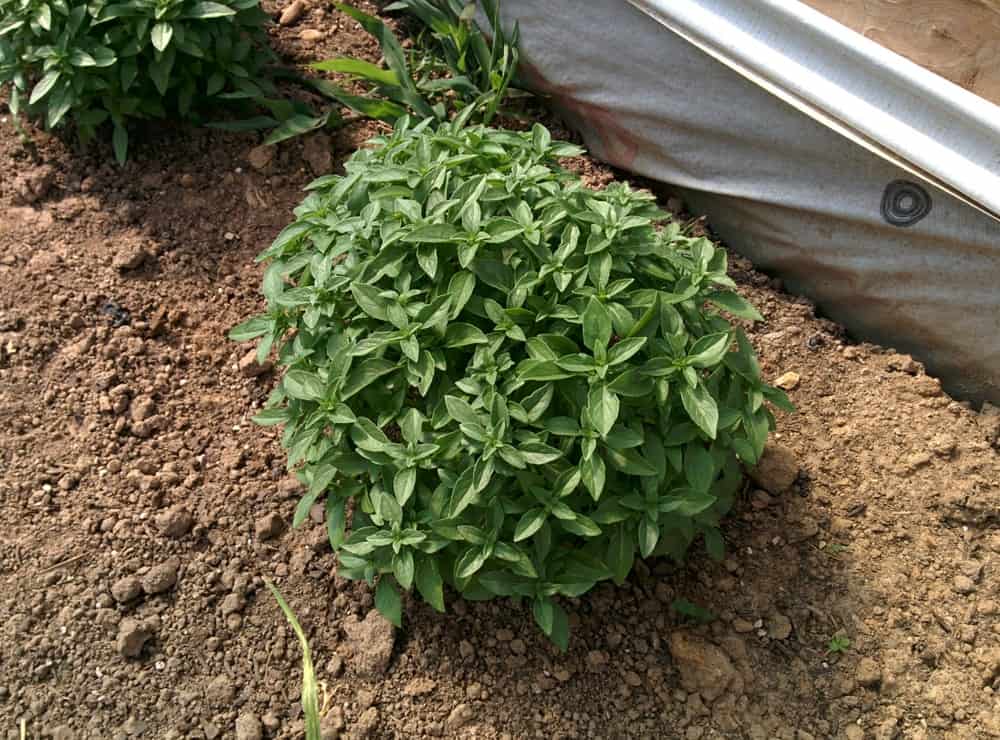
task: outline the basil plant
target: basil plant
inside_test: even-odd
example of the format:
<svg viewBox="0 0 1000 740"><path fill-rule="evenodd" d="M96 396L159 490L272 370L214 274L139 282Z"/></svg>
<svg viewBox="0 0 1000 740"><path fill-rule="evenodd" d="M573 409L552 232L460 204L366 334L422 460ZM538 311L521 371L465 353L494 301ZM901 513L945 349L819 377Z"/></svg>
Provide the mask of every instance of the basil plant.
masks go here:
<svg viewBox="0 0 1000 740"><path fill-rule="evenodd" d="M620 183L595 192L557 165L558 158L579 154L578 147L554 141L541 125L522 133L452 123L412 125L404 116L391 134L374 139L346 163L346 174L318 178L290 224L259 258L269 263L262 283L268 312L233 329L234 341L258 338L261 359L276 349L284 376L255 422L281 426L290 464L307 489L294 518L299 524L320 501L342 575L375 583L377 608L399 625L402 590L416 589L435 609L444 610L444 583L468 599L527 598L540 629L565 650L569 623L556 597L579 597L604 580L624 581L637 559L665 555L678 559L698 539L716 559L724 555L719 521L730 508L743 479L741 464L758 460L774 420L766 402L788 407L784 393L763 383L753 351L744 334L721 313L756 320L758 313L733 290L724 252L704 238L688 237L647 195Z"/></svg>
<svg viewBox="0 0 1000 740"><path fill-rule="evenodd" d="M10 83L9 107L15 116L23 112L41 119L50 130L70 119L84 144L93 138L98 127L110 120L114 153L120 163L127 157L128 136L126 126L129 119L174 117L187 118L210 100L231 96L258 96L263 93L258 77L263 64L271 59L262 26L268 17L258 6L259 0L89 0L0 0L0 86Z"/></svg>

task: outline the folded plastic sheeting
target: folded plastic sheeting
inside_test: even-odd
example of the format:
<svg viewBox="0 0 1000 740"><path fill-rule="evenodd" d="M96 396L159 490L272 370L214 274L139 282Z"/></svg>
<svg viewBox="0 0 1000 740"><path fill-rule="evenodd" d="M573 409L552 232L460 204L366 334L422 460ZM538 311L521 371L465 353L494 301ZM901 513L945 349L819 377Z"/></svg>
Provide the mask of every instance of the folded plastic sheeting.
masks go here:
<svg viewBox="0 0 1000 740"><path fill-rule="evenodd" d="M993 217L1000 203L1000 110L797 3L631 0L637 8L622 0L503 0L504 23L520 22L525 77L579 128L594 156L636 173L677 186L693 211L707 213L712 229L761 268L783 277L790 289L812 297L825 313L857 335L916 355L960 398L1000 400L1000 223Z"/></svg>

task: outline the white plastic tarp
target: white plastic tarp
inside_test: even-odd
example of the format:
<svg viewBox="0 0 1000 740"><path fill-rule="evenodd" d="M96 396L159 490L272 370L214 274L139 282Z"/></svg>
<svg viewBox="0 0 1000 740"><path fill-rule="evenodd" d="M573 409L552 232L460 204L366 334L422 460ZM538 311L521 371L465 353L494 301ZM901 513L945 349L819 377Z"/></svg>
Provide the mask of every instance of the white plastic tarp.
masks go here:
<svg viewBox="0 0 1000 740"><path fill-rule="evenodd" d="M503 23L520 22L524 76L579 128L594 155L614 165L678 187L691 209L707 214L713 230L762 269L782 277L790 289L814 298L823 312L857 335L918 356L959 397L1000 401L1000 222L993 216L1000 213L1000 109L796 2L713 0L503 0Z"/></svg>

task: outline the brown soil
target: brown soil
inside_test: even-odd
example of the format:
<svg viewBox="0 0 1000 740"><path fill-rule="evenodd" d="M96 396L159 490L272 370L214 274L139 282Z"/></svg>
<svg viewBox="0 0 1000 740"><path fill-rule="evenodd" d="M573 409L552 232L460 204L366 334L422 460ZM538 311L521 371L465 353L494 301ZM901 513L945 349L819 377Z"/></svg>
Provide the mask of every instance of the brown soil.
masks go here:
<svg viewBox="0 0 1000 740"><path fill-rule="evenodd" d="M376 128L364 122L278 147L271 162L248 160L257 136L150 127L124 171L36 131L24 145L4 121L0 152L0 736L15 738L22 718L32 738L301 738L300 651L261 578L275 580L311 637L318 672L329 693L328 736L384 738L977 738L1000 737L1000 492L999 419L949 399L915 362L873 345L850 345L841 330L734 255L733 277L766 318L751 331L767 377L799 373L792 396L800 412L780 418L775 443L791 453L795 483L783 494L750 487L725 529L730 556L718 565L695 553L685 568L651 562L620 588L606 586L567 604L574 624L570 652L560 656L540 635L523 607L505 602L471 604L451 597L447 616L410 600L403 629L394 633L375 615L368 586L339 580L320 523L286 530L299 490L287 474L276 434L248 422L275 379L244 361L247 348L226 341L227 329L260 309L258 253L286 223L306 184L332 147L334 167ZM356 27L313 4L298 25L274 33L283 53L305 59L345 53L377 55ZM710 609L718 618L706 626L688 624L668 607L678 597ZM613 173L586 159L579 163L591 183L607 182ZM324 29L319 45L298 40L303 28ZM827 651L835 635L851 640L844 652Z"/></svg>

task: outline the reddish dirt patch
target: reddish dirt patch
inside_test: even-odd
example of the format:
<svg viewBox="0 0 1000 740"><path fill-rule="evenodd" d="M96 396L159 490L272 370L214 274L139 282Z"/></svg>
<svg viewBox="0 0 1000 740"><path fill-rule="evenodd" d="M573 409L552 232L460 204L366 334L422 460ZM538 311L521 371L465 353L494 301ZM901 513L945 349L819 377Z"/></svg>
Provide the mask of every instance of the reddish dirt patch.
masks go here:
<svg viewBox="0 0 1000 740"><path fill-rule="evenodd" d="M339 580L320 523L286 529L300 491L286 473L277 435L247 421L272 386L274 375L242 362L248 349L225 341L227 329L260 309L258 253L286 223L312 173L303 153L328 146L322 139L286 143L258 170L247 161L259 138L204 131L149 129L123 171L38 133L24 146L5 121L0 149L0 732L16 738L15 723L25 718L31 738L301 738L299 649L261 579L274 578L311 636L317 667L329 690L328 736L516 738L979 738L1000 736L1000 603L996 574L1000 553L1000 419L949 399L916 363L879 347L849 344L840 329L734 255L732 275L766 318L751 331L769 379L793 370L801 376L791 394L800 412L780 419L776 443L790 450L799 473L790 491L768 493L751 486L725 528L729 557L718 565L696 553L683 569L652 561L620 588L605 586L566 604L574 622L571 650L559 656L538 633L524 607L508 602L473 604L450 598L448 616L410 600L404 629L394 633L378 622L368 587ZM294 52L302 28L323 28L323 40L301 54L375 53L354 25L313 4L297 26L275 32L283 52ZM376 128L354 122L330 138L335 166ZM668 608L675 598L689 599L719 616L710 626L690 626ZM585 158L577 163L590 183L605 183L614 173ZM843 655L826 652L836 633L852 641Z"/></svg>

